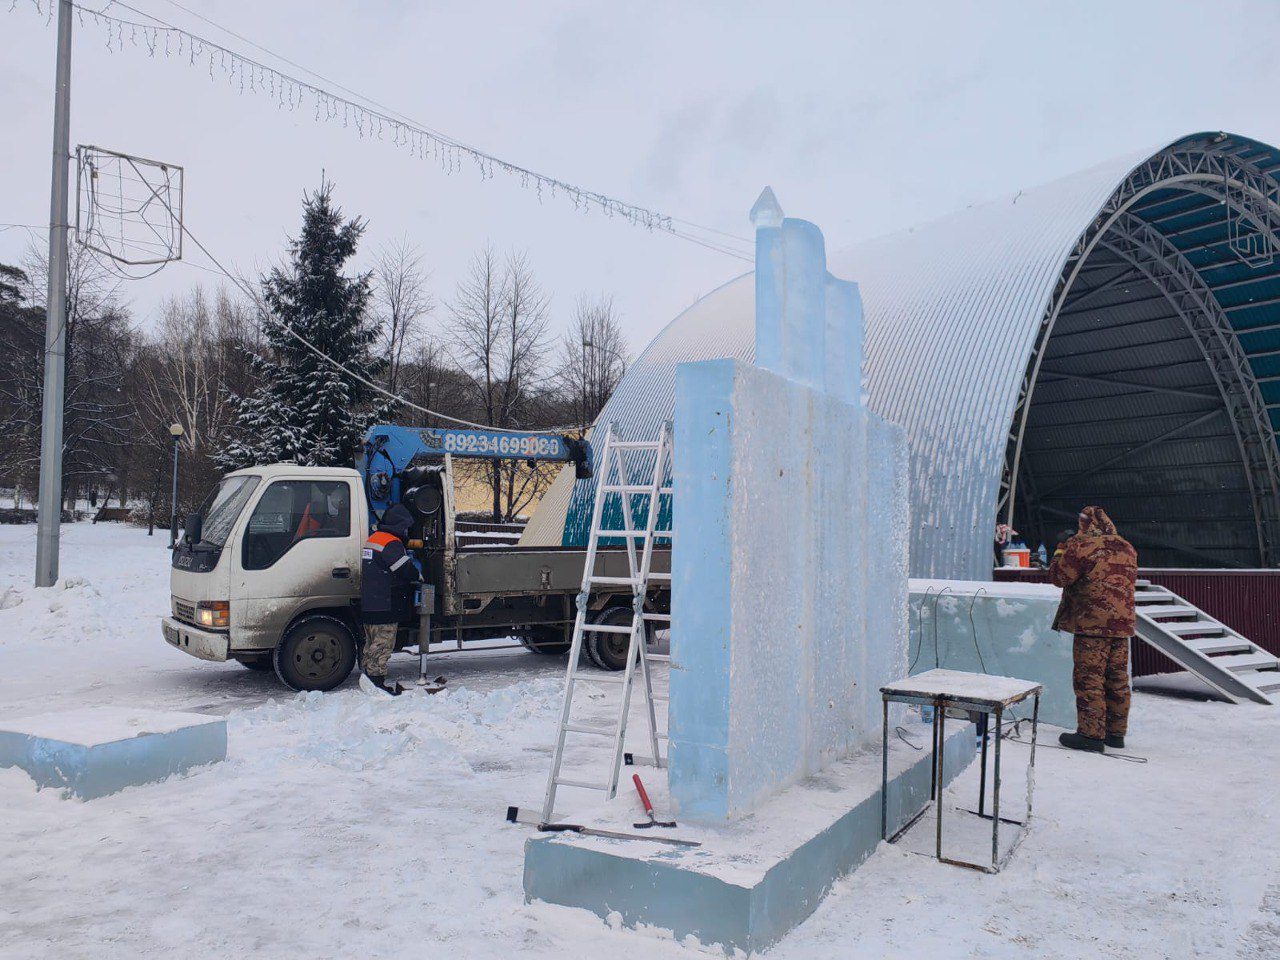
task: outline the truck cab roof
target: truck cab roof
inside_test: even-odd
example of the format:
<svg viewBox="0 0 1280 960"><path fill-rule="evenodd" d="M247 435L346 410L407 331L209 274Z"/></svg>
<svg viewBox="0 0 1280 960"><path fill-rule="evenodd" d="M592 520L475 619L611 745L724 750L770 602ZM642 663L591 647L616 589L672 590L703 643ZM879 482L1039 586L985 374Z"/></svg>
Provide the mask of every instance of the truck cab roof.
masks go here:
<svg viewBox="0 0 1280 960"><path fill-rule="evenodd" d="M290 463L276 463L265 465L256 465L227 473L227 477L248 475L257 476L269 481L282 476L319 476L337 478L360 478L359 472L353 468L345 467L320 467L306 466Z"/></svg>

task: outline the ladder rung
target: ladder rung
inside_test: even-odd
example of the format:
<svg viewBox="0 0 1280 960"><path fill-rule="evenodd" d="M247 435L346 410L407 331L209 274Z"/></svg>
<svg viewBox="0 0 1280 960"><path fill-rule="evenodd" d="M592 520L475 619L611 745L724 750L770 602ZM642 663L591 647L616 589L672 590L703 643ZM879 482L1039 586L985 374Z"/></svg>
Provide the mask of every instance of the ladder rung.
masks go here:
<svg viewBox="0 0 1280 960"><path fill-rule="evenodd" d="M1231 636L1223 636L1198 639L1191 639L1184 641L1187 646L1206 655L1233 652L1250 652L1253 648L1252 644L1243 638Z"/></svg>
<svg viewBox="0 0 1280 960"><path fill-rule="evenodd" d="M651 571L648 577L652 580L658 580L671 581L672 577L671 573L657 572Z"/></svg>
<svg viewBox="0 0 1280 960"><path fill-rule="evenodd" d="M623 684L623 677L610 674L596 673L591 673L580 675L575 674L574 681L579 682L611 684Z"/></svg>
<svg viewBox="0 0 1280 960"><path fill-rule="evenodd" d="M630 626L624 626L608 624L596 624L586 623L583 627L584 631L593 632L621 634L630 634L633 628Z"/></svg>
<svg viewBox="0 0 1280 960"><path fill-rule="evenodd" d="M602 529L597 531L597 535L601 537L633 537L644 538L648 536L647 531L643 529L637 530L612 530Z"/></svg>
<svg viewBox="0 0 1280 960"><path fill-rule="evenodd" d="M1154 625L1168 633L1178 636L1198 634L1213 635L1222 635L1226 633L1226 629L1223 625L1206 621L1195 620L1197 621L1174 621L1164 622L1154 621Z"/></svg>
<svg viewBox="0 0 1280 960"><path fill-rule="evenodd" d="M618 577L597 575L593 575L589 578L591 583L606 585L613 585L636 586L638 581L632 578L626 577Z"/></svg>
<svg viewBox="0 0 1280 960"><path fill-rule="evenodd" d="M650 698L655 702L669 702L669 695L653 694Z"/></svg>
<svg viewBox="0 0 1280 960"><path fill-rule="evenodd" d="M648 621L667 622L671 622L671 614L667 613L644 613L642 615L644 620Z"/></svg>
<svg viewBox="0 0 1280 960"><path fill-rule="evenodd" d="M616 736L616 730L590 726L579 724L570 723L565 725L565 730L569 732L608 737L612 737Z"/></svg>
<svg viewBox="0 0 1280 960"><path fill-rule="evenodd" d="M670 662L670 654L646 654L646 659L652 662Z"/></svg>
<svg viewBox="0 0 1280 960"><path fill-rule="evenodd" d="M1216 657L1211 660L1216 666L1238 672L1249 671L1264 668L1275 668L1280 665L1276 657L1260 649L1255 653Z"/></svg>
<svg viewBox="0 0 1280 960"><path fill-rule="evenodd" d="M554 781L558 786L568 786L600 791L607 792L612 788L607 784L602 784L557 777Z"/></svg>
<svg viewBox="0 0 1280 960"><path fill-rule="evenodd" d="M612 449L629 450L637 450L656 451L659 447L659 441L615 441L610 444Z"/></svg>
<svg viewBox="0 0 1280 960"><path fill-rule="evenodd" d="M1140 610L1142 615L1153 618L1162 617L1189 617L1198 615L1198 609L1190 605L1171 603L1159 603L1161 604L1143 605Z"/></svg>
<svg viewBox="0 0 1280 960"><path fill-rule="evenodd" d="M606 484L600 488L602 493L619 493L642 494L650 494L654 491L652 485L634 484ZM665 492L661 488L659 492Z"/></svg>

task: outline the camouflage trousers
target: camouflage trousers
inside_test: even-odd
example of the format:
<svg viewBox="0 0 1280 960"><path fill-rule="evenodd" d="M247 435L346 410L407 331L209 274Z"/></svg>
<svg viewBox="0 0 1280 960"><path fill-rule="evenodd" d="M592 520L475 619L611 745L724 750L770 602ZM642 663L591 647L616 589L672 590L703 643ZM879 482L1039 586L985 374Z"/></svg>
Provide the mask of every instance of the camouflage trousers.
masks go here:
<svg viewBox="0 0 1280 960"><path fill-rule="evenodd" d="M398 629L397 624L365 624L363 628L365 642L362 658L362 668L364 673L376 676L386 676L388 659L394 651Z"/></svg>
<svg viewBox="0 0 1280 960"><path fill-rule="evenodd" d="M1130 705L1130 686L1128 670L1129 640L1077 635L1074 639L1073 656L1074 663L1073 682L1077 706L1077 730L1082 736L1103 740L1108 735L1125 736Z"/></svg>

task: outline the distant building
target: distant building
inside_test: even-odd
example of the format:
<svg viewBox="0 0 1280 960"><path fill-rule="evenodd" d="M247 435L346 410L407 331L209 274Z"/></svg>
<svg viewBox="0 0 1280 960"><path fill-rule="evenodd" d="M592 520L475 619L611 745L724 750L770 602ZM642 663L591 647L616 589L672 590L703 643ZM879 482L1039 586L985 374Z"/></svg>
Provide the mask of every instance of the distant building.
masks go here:
<svg viewBox="0 0 1280 960"><path fill-rule="evenodd" d="M989 578L997 520L1011 520L1033 547L1073 521L1083 504L1102 504L1150 566L1280 566L1280 461L1276 439L1280 397L1280 150L1237 135L1201 133L876 240L830 257L832 273L858 281L866 311L866 382L872 408L906 428L912 442L912 574L919 576ZM725 355L751 359L754 280L749 273L716 290L672 321L631 367L597 422L616 422L624 436L651 436L672 411L675 365ZM583 542L592 486L580 481L570 495L563 481L545 501L537 526L562 530L564 543Z"/></svg>

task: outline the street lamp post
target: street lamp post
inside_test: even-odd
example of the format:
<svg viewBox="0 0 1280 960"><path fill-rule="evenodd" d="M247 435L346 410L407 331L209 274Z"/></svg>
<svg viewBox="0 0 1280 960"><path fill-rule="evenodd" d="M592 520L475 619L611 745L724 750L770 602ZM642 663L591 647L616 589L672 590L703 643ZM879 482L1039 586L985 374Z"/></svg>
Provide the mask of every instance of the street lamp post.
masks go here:
<svg viewBox="0 0 1280 960"><path fill-rule="evenodd" d="M177 541L178 521L178 470L179 444L184 433L184 429L181 424L175 422L169 426L169 432L173 442L173 455L171 501L171 530L170 549L174 547Z"/></svg>

